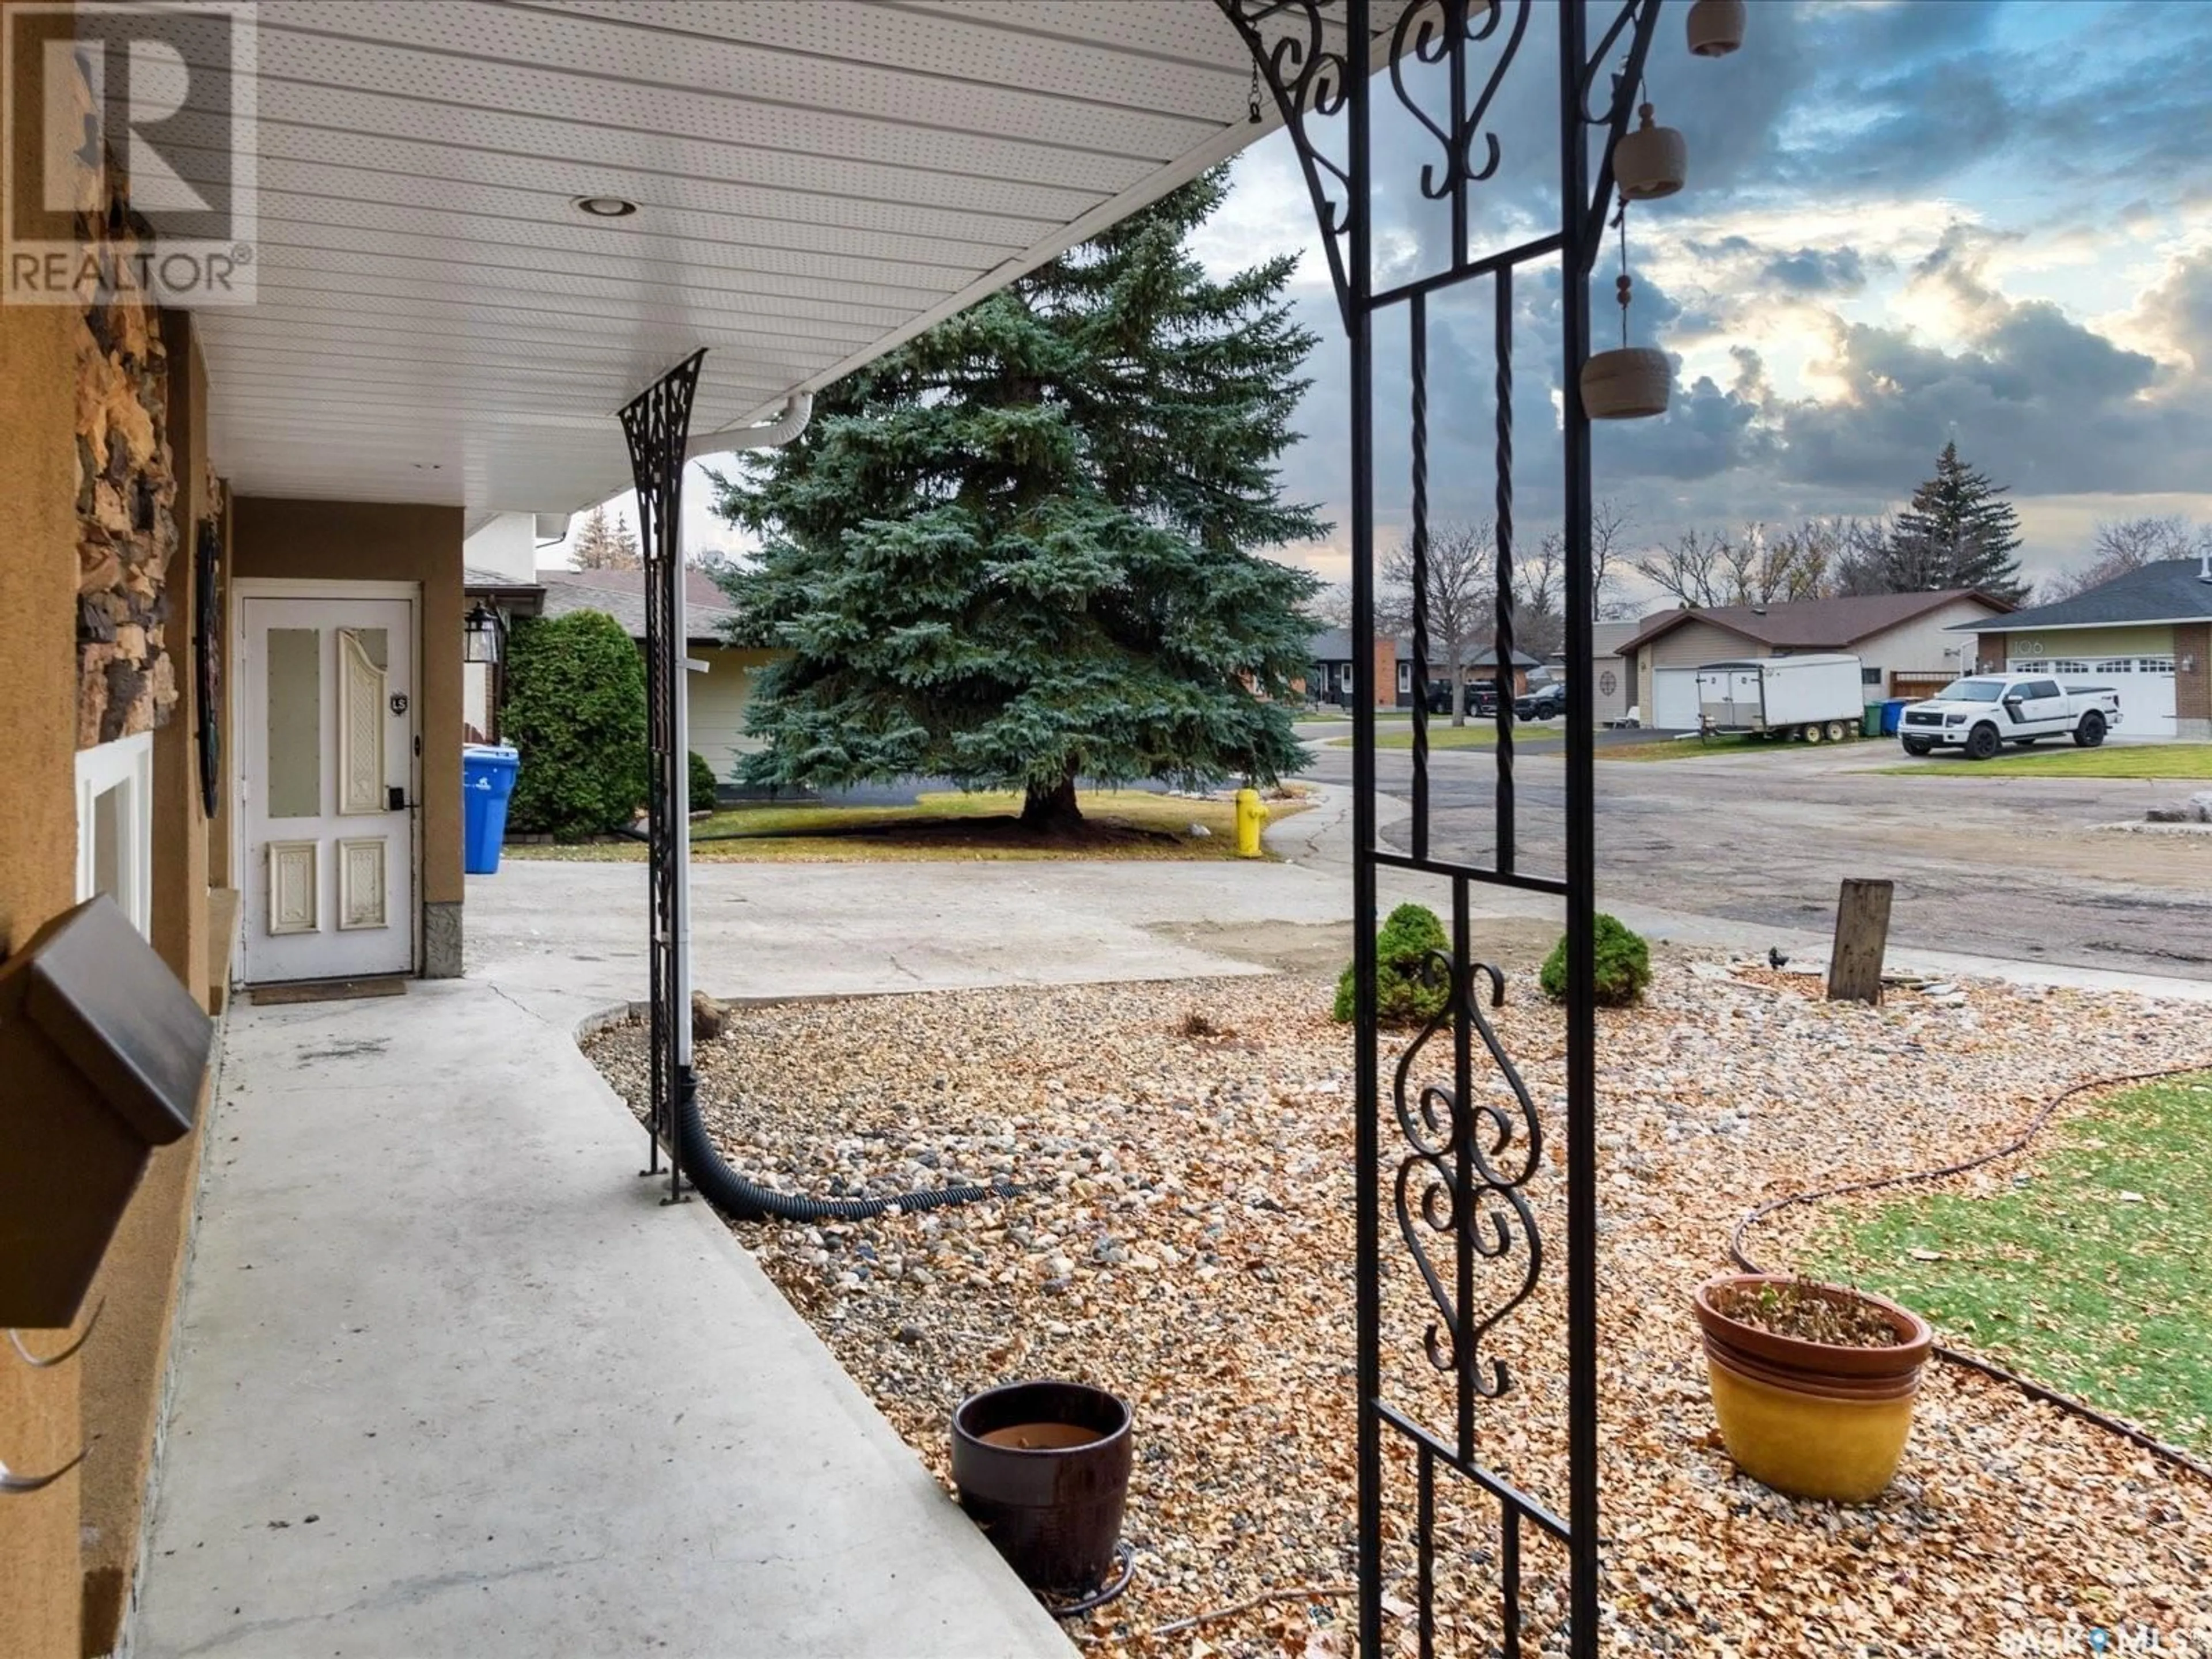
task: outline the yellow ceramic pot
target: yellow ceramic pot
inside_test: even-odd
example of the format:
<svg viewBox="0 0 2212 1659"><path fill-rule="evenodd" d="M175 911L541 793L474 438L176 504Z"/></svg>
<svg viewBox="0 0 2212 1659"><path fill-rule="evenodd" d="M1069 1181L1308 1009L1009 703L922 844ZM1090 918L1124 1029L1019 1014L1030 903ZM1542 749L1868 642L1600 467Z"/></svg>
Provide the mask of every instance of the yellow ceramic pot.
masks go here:
<svg viewBox="0 0 2212 1659"><path fill-rule="evenodd" d="M1764 1274L1731 1274L1710 1281L1698 1290L1692 1302L1704 1336L1711 1387L1723 1441L1736 1466L1759 1481L1793 1497L1861 1503L1877 1496L1893 1479L1906 1443L1923 1365L1931 1350L1934 1333L1921 1316L1885 1298L1851 1288ZM1826 1344L1780 1334L1723 1315L1714 1303L1716 1291L1771 1287L1874 1310L1887 1322L1897 1340L1872 1346Z"/></svg>
<svg viewBox="0 0 2212 1659"><path fill-rule="evenodd" d="M1896 1397L1855 1399L1820 1395L1774 1385L1737 1371L1708 1351L1707 1362L1712 1398L1726 1449L1738 1467L1759 1482L1793 1497L1850 1503L1869 1501L1886 1489L1897 1470L1908 1437L1918 1379Z"/></svg>

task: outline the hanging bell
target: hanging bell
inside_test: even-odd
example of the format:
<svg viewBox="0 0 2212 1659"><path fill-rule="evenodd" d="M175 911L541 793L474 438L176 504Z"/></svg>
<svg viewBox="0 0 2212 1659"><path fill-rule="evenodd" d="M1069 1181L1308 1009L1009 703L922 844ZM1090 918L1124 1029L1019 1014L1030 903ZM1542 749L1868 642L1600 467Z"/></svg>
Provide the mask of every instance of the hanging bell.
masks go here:
<svg viewBox="0 0 2212 1659"><path fill-rule="evenodd" d="M1639 128L1621 137L1614 149L1613 173L1620 196L1628 200L1651 200L1670 196L1683 188L1686 174L1686 143L1680 130L1655 125L1652 104L1641 105Z"/></svg>
<svg viewBox="0 0 2212 1659"><path fill-rule="evenodd" d="M1742 46L1747 19L1747 0L1695 0L1686 16L1686 26L1689 52L1701 57L1722 57L1735 52Z"/></svg>
<svg viewBox="0 0 2212 1659"><path fill-rule="evenodd" d="M1584 411L1593 421L1650 417L1663 414L1668 407L1671 385L1671 365L1665 353L1649 347L1624 347L1592 354L1585 362L1579 378Z"/></svg>

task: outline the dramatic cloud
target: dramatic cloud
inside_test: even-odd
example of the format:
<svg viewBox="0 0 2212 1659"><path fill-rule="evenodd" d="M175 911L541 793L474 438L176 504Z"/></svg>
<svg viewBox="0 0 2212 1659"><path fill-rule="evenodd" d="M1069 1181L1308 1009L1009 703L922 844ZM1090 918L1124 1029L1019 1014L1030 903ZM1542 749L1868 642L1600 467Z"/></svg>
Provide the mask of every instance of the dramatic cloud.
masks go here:
<svg viewBox="0 0 2212 1659"><path fill-rule="evenodd" d="M1630 501L1647 536L1816 512L1878 515L1902 501L1948 440L2012 489L2024 514L2031 574L2079 555L2085 525L2145 509L2212 516L2205 436L2212 426L2212 7L2151 4L2027 8L1953 0L1868 4L1772 3L1754 6L1745 50L1715 64L1689 58L1678 25L1662 24L1643 91L1690 146L1689 188L1629 216L1630 339L1664 348L1678 365L1674 405L1662 419L1601 427L1595 441L1600 492ZM1286 476L1295 494L1324 501L1338 533L1301 557L1341 574L1349 410L1342 330L1300 176L1279 137L1239 161L1237 193L1206 257L1224 266L1280 249L1304 250L1295 304L1323 341ZM1444 516L1486 517L1494 491L1491 291L1480 281L1431 302L1430 499ZM1551 11L1540 4L1491 114L1502 158L1497 176L1475 190L1470 235L1478 252L1545 233L1558 165ZM1559 277L1552 266L1525 274L1515 291L1515 492L1524 526L1557 516ZM1449 253L1449 215L1418 187L1437 145L1378 82L1376 242L1397 281L1432 270ZM1410 390L1401 315L1376 324L1377 514L1382 540L1401 533L1409 495L1406 412ZM1591 283L1597 345L1618 340L1611 240ZM1407 88L1433 111L1442 82L1413 75Z"/></svg>

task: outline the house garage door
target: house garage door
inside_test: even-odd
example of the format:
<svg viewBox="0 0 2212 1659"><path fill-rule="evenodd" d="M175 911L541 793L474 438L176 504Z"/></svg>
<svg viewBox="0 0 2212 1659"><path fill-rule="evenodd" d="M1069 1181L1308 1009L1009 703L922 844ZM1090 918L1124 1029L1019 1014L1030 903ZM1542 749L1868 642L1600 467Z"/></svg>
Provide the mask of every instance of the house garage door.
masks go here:
<svg viewBox="0 0 2212 1659"><path fill-rule="evenodd" d="M2175 733L2175 665L2172 657L2131 657L2124 658L2075 659L2045 658L2008 662L2008 672L2048 673L2069 685L2088 684L2113 689L2119 699L2122 735L2136 737L2172 737Z"/></svg>
<svg viewBox="0 0 2212 1659"><path fill-rule="evenodd" d="M1647 724L1656 729L1692 731L1698 727L1697 669L1692 668L1655 668L1653 672L1653 708Z"/></svg>

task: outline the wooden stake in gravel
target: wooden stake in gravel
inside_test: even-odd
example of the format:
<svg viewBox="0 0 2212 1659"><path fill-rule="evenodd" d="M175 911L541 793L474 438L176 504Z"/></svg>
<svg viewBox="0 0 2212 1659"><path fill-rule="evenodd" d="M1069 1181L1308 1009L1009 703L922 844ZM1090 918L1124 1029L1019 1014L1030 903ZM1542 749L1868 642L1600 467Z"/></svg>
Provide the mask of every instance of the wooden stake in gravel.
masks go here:
<svg viewBox="0 0 2212 1659"><path fill-rule="evenodd" d="M1852 1000L1878 1006L1881 1000L1883 965L1894 884L1888 879L1845 878L1841 885L1826 994L1829 1001Z"/></svg>

